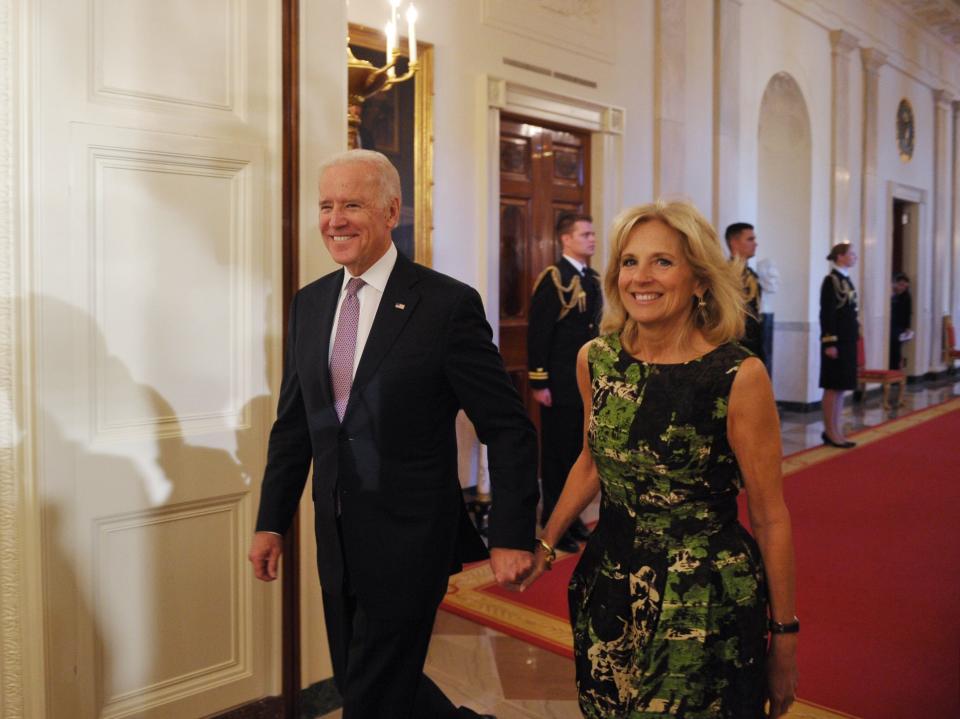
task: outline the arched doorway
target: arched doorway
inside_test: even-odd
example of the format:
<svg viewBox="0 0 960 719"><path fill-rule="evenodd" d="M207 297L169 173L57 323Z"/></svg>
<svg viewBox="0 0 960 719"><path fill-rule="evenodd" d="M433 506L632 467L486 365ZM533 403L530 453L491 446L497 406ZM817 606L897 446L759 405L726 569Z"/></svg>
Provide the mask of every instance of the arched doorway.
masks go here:
<svg viewBox="0 0 960 719"><path fill-rule="evenodd" d="M780 274L780 290L767 296L768 311L772 312L781 328L774 336L773 379L777 398L805 402L808 394L808 331L804 329L810 315L808 272L810 267L811 157L811 136L809 116L801 90L792 76L780 71L770 79L763 94L758 121L758 164L757 231L759 239L757 258L771 260Z"/></svg>

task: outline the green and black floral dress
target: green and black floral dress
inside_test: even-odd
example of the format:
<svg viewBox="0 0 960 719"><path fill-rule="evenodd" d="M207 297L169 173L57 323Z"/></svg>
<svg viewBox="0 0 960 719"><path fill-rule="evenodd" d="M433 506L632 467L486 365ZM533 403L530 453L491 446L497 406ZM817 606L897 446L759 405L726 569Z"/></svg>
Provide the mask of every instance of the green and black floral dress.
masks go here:
<svg viewBox="0 0 960 719"><path fill-rule="evenodd" d="M624 719L679 717L686 719L754 719L761 716L765 690L766 588L760 555L755 541L738 522L736 497L743 483L726 434L727 407L734 376L749 352L736 343L723 345L695 360L683 364L651 365L632 358L621 346L618 335L608 335L593 341L588 354L593 399L588 442L599 472L601 499L599 522L570 581L569 594L580 705L585 716Z"/></svg>

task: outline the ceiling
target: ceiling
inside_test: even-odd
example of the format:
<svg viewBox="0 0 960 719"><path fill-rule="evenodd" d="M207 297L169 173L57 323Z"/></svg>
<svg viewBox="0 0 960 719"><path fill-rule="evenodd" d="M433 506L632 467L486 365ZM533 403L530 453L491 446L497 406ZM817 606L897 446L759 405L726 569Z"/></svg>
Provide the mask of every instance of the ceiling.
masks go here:
<svg viewBox="0 0 960 719"><path fill-rule="evenodd" d="M895 4L912 16L921 24L936 34L952 46L955 50L960 51L960 0L899 0Z"/></svg>

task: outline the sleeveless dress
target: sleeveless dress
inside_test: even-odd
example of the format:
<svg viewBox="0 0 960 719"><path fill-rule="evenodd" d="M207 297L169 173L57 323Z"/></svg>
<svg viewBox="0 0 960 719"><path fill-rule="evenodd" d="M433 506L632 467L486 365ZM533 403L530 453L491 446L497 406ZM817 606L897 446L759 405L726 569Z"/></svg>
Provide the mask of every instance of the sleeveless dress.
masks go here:
<svg viewBox="0 0 960 719"><path fill-rule="evenodd" d="M726 434L727 408L731 385L742 361L752 354L737 343L726 344L688 363L661 365L644 363L627 354L616 334L595 339L588 351L593 407L587 439L599 473L601 500L599 521L572 576L568 596L573 630L577 681L581 711L588 718L648 719L654 717L680 717L686 719L753 719L764 715L767 595L760 554L755 541L738 522L736 498L743 482Z"/></svg>

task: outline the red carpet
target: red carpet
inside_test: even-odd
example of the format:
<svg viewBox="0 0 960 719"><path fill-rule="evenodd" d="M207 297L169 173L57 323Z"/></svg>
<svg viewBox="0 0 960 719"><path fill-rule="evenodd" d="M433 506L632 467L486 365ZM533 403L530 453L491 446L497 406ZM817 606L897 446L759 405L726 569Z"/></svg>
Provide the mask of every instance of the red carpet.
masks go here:
<svg viewBox="0 0 960 719"><path fill-rule="evenodd" d="M797 559L798 613L803 620L799 659L801 675L799 694L806 699L868 719L896 719L960 717L960 447L960 410L956 410L855 450L839 451L828 460L792 474L785 483L786 499L791 512Z"/></svg>
<svg viewBox="0 0 960 719"><path fill-rule="evenodd" d="M797 557L798 613L802 619L799 695L805 700L864 719L947 719L960 715L960 399L858 433L859 447L853 450L815 448L784 459L786 497L791 512ZM443 608L566 656L572 656L565 587L577 559L576 555L560 559L553 570L522 595L497 588L485 563L455 576Z"/></svg>
<svg viewBox="0 0 960 719"><path fill-rule="evenodd" d="M569 658L573 659L572 638L566 601L566 588L579 555L564 555L554 563L554 568L523 593L514 592L500 588L495 582L487 561L473 565L451 578L447 595L442 604L441 608Z"/></svg>

